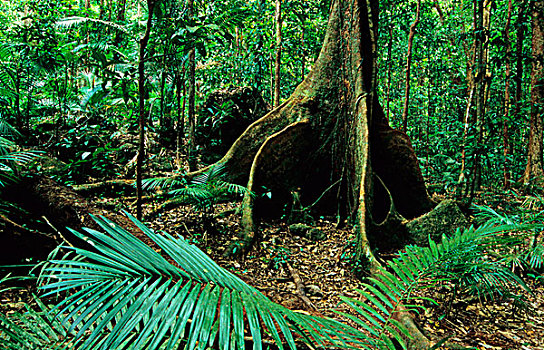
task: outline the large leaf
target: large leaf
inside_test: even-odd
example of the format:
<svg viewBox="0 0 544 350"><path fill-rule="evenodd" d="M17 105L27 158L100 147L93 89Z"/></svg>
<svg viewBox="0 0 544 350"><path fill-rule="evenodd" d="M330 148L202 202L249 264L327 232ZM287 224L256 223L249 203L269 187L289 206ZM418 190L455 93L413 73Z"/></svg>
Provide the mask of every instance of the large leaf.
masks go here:
<svg viewBox="0 0 544 350"><path fill-rule="evenodd" d="M54 309L55 316L71 332L75 332L75 340L80 343L77 349L117 349L128 343L131 349L177 349L180 344L185 344L189 349L202 348L218 339L221 349L244 349L246 336L251 336L255 341L254 349L261 349L261 339L270 337L277 343L284 341L289 348L296 349L296 338L320 344L342 344L346 346L344 338L349 339L349 343L371 349L363 334L352 328L331 319L313 317L296 313L272 302L256 289L248 285L235 275L220 267L198 248L184 240L165 233L161 234L155 233L134 218L129 217L156 245L162 252L163 256L125 230L105 218L94 218L104 232L85 228L86 233L72 232L93 246L93 250L67 247L70 253L59 259L52 259L43 270L41 278L44 283L41 288L49 295L65 295Z"/></svg>

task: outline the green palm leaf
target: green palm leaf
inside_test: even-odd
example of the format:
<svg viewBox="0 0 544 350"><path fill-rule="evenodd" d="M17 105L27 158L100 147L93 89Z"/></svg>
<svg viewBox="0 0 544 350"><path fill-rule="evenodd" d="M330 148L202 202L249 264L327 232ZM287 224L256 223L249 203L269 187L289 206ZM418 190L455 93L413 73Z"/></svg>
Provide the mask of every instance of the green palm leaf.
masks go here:
<svg viewBox="0 0 544 350"><path fill-rule="evenodd" d="M351 344L363 344L363 348L372 349L362 333L334 320L298 314L270 301L261 293L218 265L196 247L187 243L184 239L165 234L157 234L132 217L133 222L166 254L167 259L123 229L105 218L94 218L105 233L85 228L86 234L71 231L92 245L95 251L78 248L66 248L72 252L59 259L52 259L42 272L43 290L49 291L46 295L62 294L69 290L74 291L53 309L57 317L69 332L76 332L75 339L80 342L78 349L117 349L128 343L131 349L176 349L182 344L188 349L205 349L207 345L217 341L221 349L243 349L245 345L244 335L251 335L255 344L253 349L262 349L261 341L267 333L281 347L282 338L290 348L295 349L296 334L303 339L320 344L332 343L345 345L345 336Z"/></svg>
<svg viewBox="0 0 544 350"><path fill-rule="evenodd" d="M364 301L346 297L340 297L359 317L340 313L366 330L376 340L377 348L396 349L390 339L395 338L403 348L408 348L405 339L411 338L406 328L395 319L395 313L403 312L404 308L417 312L426 308L413 302L417 300L424 300L436 304L431 298L413 297L413 292L419 289L430 288L447 281L457 285L459 289L487 298L506 295L520 286L527 290L525 283L500 260L493 260L488 257L489 250L520 243L520 237L511 238L504 234L514 230L527 229L535 226L495 225L487 224L477 228L459 229L451 238L444 237L439 245L429 240L429 247L409 246L395 259L388 262L375 278L370 278L364 285L364 289L358 290Z"/></svg>

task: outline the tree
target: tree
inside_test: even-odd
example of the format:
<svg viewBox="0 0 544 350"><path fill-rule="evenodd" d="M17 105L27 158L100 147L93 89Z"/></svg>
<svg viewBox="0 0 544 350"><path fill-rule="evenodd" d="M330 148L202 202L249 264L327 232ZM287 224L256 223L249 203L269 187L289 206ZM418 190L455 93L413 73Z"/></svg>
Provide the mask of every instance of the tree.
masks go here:
<svg viewBox="0 0 544 350"><path fill-rule="evenodd" d="M543 138L544 92L544 1L541 0L532 2L532 52L533 58L531 72L531 107L530 128L528 144L528 151L527 166L523 178L523 183L527 185L542 185L544 181L543 154Z"/></svg>
<svg viewBox="0 0 544 350"><path fill-rule="evenodd" d="M408 40L407 56L406 61L406 73L405 96L402 118L403 123L402 128L402 132L407 132L408 118L409 97L410 91L410 75L412 56L412 51L413 41L416 31L418 25L420 21L420 12L421 2L422 1L418 0L417 3L415 19L410 28Z"/></svg>
<svg viewBox="0 0 544 350"><path fill-rule="evenodd" d="M282 41L282 15L281 0L276 0L275 7L275 30L276 42L275 53L274 76L274 87L273 106L276 107L280 104L280 73L281 63Z"/></svg>
<svg viewBox="0 0 544 350"><path fill-rule="evenodd" d="M140 220L142 217L142 177L143 165L145 158L145 139L146 115L146 110L145 106L146 98L146 91L145 62L147 45L149 41L152 25L153 11L156 4L156 0L147 0L148 16L146 24L146 28L144 34L140 39L138 73L139 114L139 147L137 156L136 175L137 201L137 216Z"/></svg>
<svg viewBox="0 0 544 350"><path fill-rule="evenodd" d="M376 232L383 231L379 241L399 245L399 240L387 234L400 229L402 218L412 219L430 211L434 205L427 193L416 156L406 134L392 129L388 124L375 92L376 70L376 47L378 12L378 1L372 1L359 5L351 2L338 0L332 4L327 30L321 52L311 72L290 97L277 108L249 126L220 161L230 171L228 181L247 184L253 195L244 196L241 239L235 247L237 251L246 251L257 237L256 218L259 214L258 194L268 193L272 200L281 203L289 198L290 192L300 188L302 199L311 202L324 193L337 202L337 209L342 219L349 218L353 220L358 233L357 258L373 266L377 266L369 241L378 242ZM206 171L209 167L187 175L191 177ZM402 242L410 241L412 237L401 237ZM333 183L337 191L330 191Z"/></svg>
<svg viewBox="0 0 544 350"><path fill-rule="evenodd" d="M196 59L195 58L196 50L194 47L190 49L187 62L188 68L188 109L187 113L188 125L188 147L187 152L189 169L192 171L196 169L196 142L195 140L196 134L195 94L196 83L195 78ZM194 7L194 0L188 0L187 5L189 17L193 20L195 10Z"/></svg>

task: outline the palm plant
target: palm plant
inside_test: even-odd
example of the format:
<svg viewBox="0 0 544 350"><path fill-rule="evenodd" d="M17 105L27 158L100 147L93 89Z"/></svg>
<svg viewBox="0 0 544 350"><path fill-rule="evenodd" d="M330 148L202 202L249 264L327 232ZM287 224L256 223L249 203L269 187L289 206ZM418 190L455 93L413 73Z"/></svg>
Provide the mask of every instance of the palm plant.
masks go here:
<svg viewBox="0 0 544 350"><path fill-rule="evenodd" d="M160 188L169 188L167 195L172 196L177 203L189 204L193 205L196 209L209 213L217 203L228 199L234 196L241 196L247 192L247 188L243 186L227 182L226 179L226 167L222 164L211 166L208 171L197 176L188 182L181 177L162 177L147 179L143 181L143 185L144 189L149 190Z"/></svg>
<svg viewBox="0 0 544 350"><path fill-rule="evenodd" d="M135 224L162 250L168 255L168 260L126 231L104 218L94 218L106 234L86 228L87 235L72 232L94 246L94 251L70 247L69 252L60 259L52 259L45 265L41 278L46 295L61 295L65 296L45 317L55 316L52 320L60 322L61 330L46 338L15 336L24 331L15 322L0 318L0 334L4 334L4 342L19 347L26 338L40 339L36 348L47 349L61 345L84 349L115 349L127 347L134 349L178 349L183 343L187 349L203 349L216 342L221 349L243 349L246 341L244 334L249 331L256 348L260 350L265 331L281 349L283 339L291 349L295 349L295 333L305 340L322 344L326 342L347 346L346 340L337 336L344 333L351 343L364 345L369 343L360 338L356 330L331 319L314 317L294 312L270 301L257 290L217 265L201 251L181 238L155 233L131 217ZM29 323L25 328L34 335L40 328ZM70 289L74 294L65 294ZM62 341L57 338L60 333Z"/></svg>
<svg viewBox="0 0 544 350"><path fill-rule="evenodd" d="M360 292L364 299L341 298L352 309L352 313L337 313L357 324L356 329L329 318L316 317L294 312L272 302L259 292L216 264L201 251L181 238L155 233L132 217L133 221L156 245L166 257L107 219L94 218L105 234L88 228L84 234L72 231L95 249L89 250L67 246L65 256L50 259L41 273L42 289L50 296L60 296L58 303L46 313L29 310L20 322L0 317L0 336L8 348L20 348L26 344L28 349L72 348L77 349L204 349L214 343L222 349L244 349L247 334L257 350L261 349L264 339L272 339L279 348L296 348L297 339L317 346L368 349L395 349L393 338L405 349L411 336L397 316L407 309L417 311L425 308L417 300L435 301L413 294L416 290L435 287L447 280L462 289L476 291L481 295L494 295L525 284L500 261L487 258L487 253L498 244L512 244L503 233L520 228L510 225L495 226L489 225L459 231L450 238L444 236L440 245L430 241L428 247L409 246L364 285Z"/></svg>
<svg viewBox="0 0 544 350"><path fill-rule="evenodd" d="M17 144L9 139L10 138L18 137L19 133L0 116L0 187L4 187L18 180L20 167L25 165L39 156L43 152L30 150L31 151L22 151L18 150Z"/></svg>
<svg viewBox="0 0 544 350"><path fill-rule="evenodd" d="M539 196L535 197L530 197L525 200L519 210L513 214L501 213L487 206L481 206L475 205L476 213L476 217L482 220L497 224L501 224L518 225L523 222L532 223L533 225L532 229L533 233L531 237L518 237L521 239L526 238L525 241L520 241L515 252L506 257L507 263L516 268L534 270L541 270L544 263L544 243L539 241L538 239L544 228L541 223L544 216L544 199Z"/></svg>

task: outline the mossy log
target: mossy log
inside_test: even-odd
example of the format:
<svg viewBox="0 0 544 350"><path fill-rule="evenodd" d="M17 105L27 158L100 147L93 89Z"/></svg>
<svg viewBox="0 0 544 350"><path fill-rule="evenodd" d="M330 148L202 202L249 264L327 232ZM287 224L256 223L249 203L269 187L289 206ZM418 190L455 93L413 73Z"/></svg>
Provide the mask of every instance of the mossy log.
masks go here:
<svg viewBox="0 0 544 350"><path fill-rule="evenodd" d="M2 229L0 236L0 264L10 264L19 263L26 258L43 259L59 244L80 244L79 240L70 233L67 227L78 230L84 227L99 229L90 215L102 215L112 220L136 235L141 235L135 226L126 216L105 209L93 203L77 193L71 188L60 184L45 176L35 175L24 179L4 189L2 199L14 205L20 209L13 211L9 217L0 217L0 225Z"/></svg>

